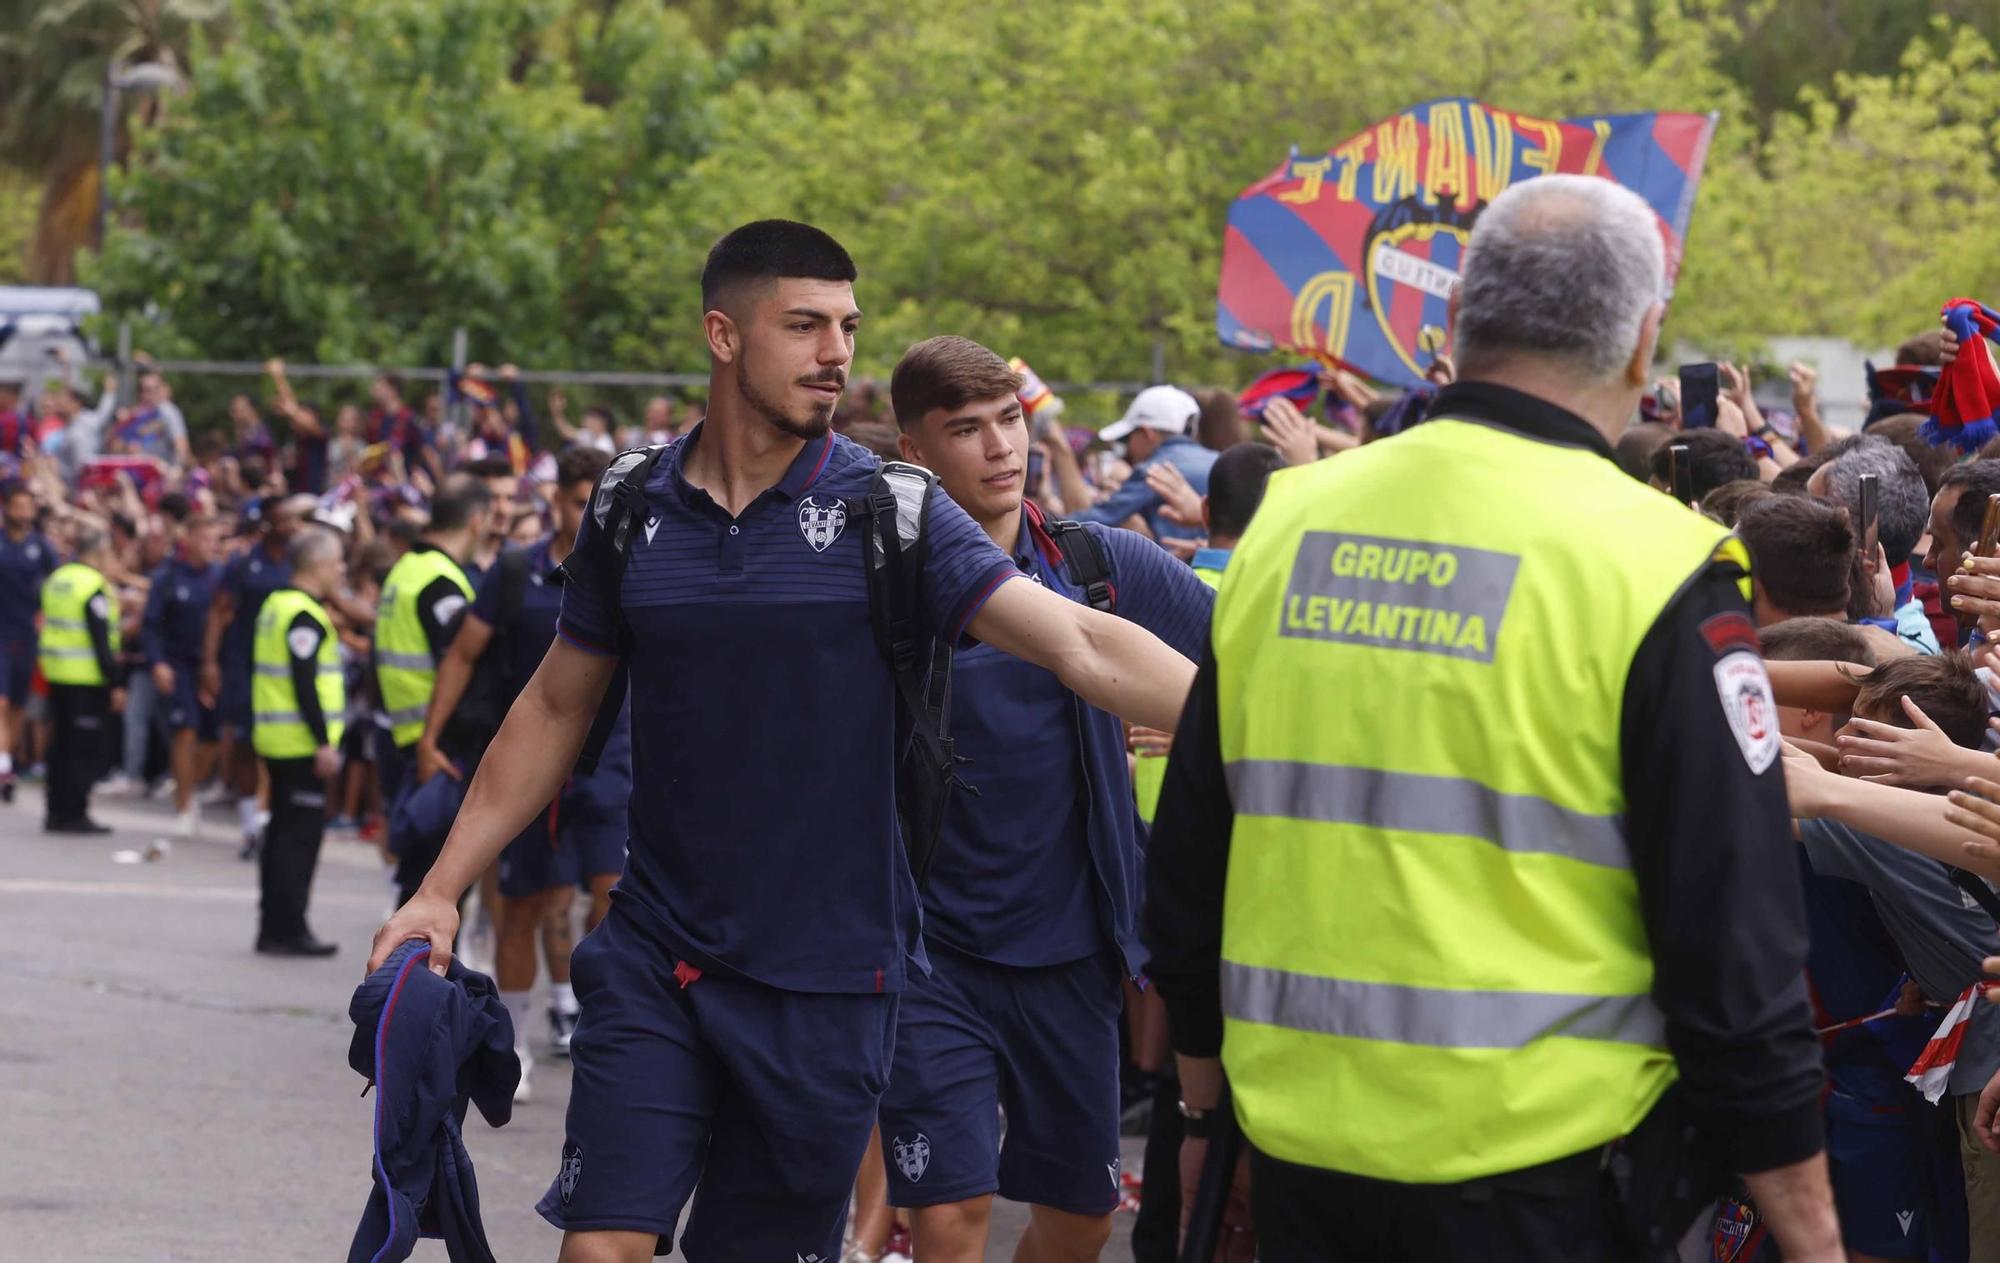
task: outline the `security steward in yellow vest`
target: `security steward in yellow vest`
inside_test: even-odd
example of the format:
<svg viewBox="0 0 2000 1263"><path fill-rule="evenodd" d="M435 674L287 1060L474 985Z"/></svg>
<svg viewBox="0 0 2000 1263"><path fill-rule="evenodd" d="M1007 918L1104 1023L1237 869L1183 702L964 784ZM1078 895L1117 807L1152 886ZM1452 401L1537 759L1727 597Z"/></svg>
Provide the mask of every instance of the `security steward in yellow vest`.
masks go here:
<svg viewBox="0 0 2000 1263"><path fill-rule="evenodd" d="M306 912L324 832L326 793L337 768L346 707L345 685L337 635L324 604L342 581L342 556L339 538L320 528L306 528L291 543L292 585L272 592L258 609L252 635L252 744L270 776L270 818L258 855L261 895L257 952L285 956L331 956L338 945L318 939L308 927Z"/></svg>
<svg viewBox="0 0 2000 1263"><path fill-rule="evenodd" d="M475 593L461 566L481 537L491 497L483 480L457 473L445 480L432 501L430 522L420 541L391 568L382 585L375 630L374 671L383 716L390 727L391 743L377 761L384 801L392 805L414 782L415 746L422 734L439 666ZM397 881L406 895L414 891L435 858L436 845L399 852Z"/></svg>
<svg viewBox="0 0 2000 1263"><path fill-rule="evenodd" d="M54 570L43 583L37 663L48 685L52 734L47 766L47 800L43 828L48 833L90 835L112 832L88 816L88 791L107 766L109 714L122 709L124 689L116 687L120 612L116 591L102 572L109 559L109 539L100 529L84 527L77 536L78 559Z"/></svg>
<svg viewBox="0 0 2000 1263"><path fill-rule="evenodd" d="M1215 1126L1218 1050L1244 1136L1258 1254L1264 1260L1614 1260L1666 1258L1721 1178L1699 1179L1698 1151L1745 1179L1787 1259L1842 1259L1822 1150L1819 1058L1802 977L1806 937L1773 705L1747 603L1747 554L1721 527L1618 471L1608 440L1633 413L1652 358L1663 278L1656 219L1631 193L1594 177L1544 176L1515 185L1482 212L1453 305L1464 372L1410 432L1276 476L1223 581L1206 655L1176 738L1149 853L1148 940L1180 1063L1192 1147Z"/></svg>

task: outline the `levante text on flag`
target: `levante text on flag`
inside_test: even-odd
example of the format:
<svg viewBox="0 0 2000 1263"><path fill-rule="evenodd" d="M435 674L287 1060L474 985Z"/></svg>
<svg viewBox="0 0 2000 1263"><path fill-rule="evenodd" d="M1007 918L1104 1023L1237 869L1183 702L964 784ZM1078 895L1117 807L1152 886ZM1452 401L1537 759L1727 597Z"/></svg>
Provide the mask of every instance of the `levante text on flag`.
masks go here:
<svg viewBox="0 0 2000 1263"><path fill-rule="evenodd" d="M1716 115L1649 113L1548 120L1518 114L1463 97L1425 102L1379 123L1315 157L1294 153L1236 199L1227 218L1216 322L1224 344L1250 351L1287 350L1338 362L1379 381L1413 387L1445 341L1447 303L1473 226L1485 205L1514 182L1553 172L1593 174L1614 180L1640 194L1657 214L1666 248L1668 292L1678 272L1688 222Z"/></svg>

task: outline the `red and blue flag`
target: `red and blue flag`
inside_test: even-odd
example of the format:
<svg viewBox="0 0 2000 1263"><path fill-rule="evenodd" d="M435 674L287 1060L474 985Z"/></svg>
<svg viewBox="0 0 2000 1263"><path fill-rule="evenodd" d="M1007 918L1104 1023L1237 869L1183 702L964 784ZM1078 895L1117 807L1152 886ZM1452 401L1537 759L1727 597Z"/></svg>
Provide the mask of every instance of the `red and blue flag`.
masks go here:
<svg viewBox="0 0 2000 1263"><path fill-rule="evenodd" d="M1600 174L1638 192L1656 212L1666 247L1667 289L1671 291L1716 115L1650 113L1542 120L1462 97L1416 105L1313 157L1294 153L1237 198L1227 217L1216 322L1223 343L1249 351L1289 350L1343 365L1379 381L1413 388L1446 343L1446 308L1473 225L1486 205L1512 183L1550 172Z"/></svg>

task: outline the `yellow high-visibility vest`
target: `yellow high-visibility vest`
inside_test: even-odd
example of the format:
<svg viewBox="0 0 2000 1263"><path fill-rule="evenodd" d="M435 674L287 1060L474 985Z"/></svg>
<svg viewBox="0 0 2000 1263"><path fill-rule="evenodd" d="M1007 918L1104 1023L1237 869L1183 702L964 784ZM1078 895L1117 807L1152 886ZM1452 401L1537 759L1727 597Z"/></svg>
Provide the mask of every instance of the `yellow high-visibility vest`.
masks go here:
<svg viewBox="0 0 2000 1263"><path fill-rule="evenodd" d="M38 663L45 679L55 685L104 686L107 682L87 628L86 613L92 600L103 595L111 650L115 656L120 650L120 613L116 592L99 571L77 561L58 567L44 582L41 593L42 624L38 642Z"/></svg>
<svg viewBox="0 0 2000 1263"><path fill-rule="evenodd" d="M271 593L262 604L255 620L252 656L253 749L265 758L301 758L311 756L319 745L304 718L292 677L292 652L287 633L300 612L310 615L322 632L315 658L315 694L327 728L328 744L337 748L344 734L345 686L337 635L323 607L307 593L287 587Z"/></svg>
<svg viewBox="0 0 2000 1263"><path fill-rule="evenodd" d="M451 579L469 604L474 593L461 568L449 555L435 548L419 548L403 555L386 576L379 601L376 629L375 662L379 697L391 725L393 744L406 749L420 738L436 679L436 664L419 615L418 600L425 589L440 577Z"/></svg>
<svg viewBox="0 0 2000 1263"><path fill-rule="evenodd" d="M1621 718L1626 677L1643 638L1681 588L1719 556L1749 569L1748 554L1724 529L1627 476L1599 454L1468 421L1435 418L1400 436L1276 475L1222 585L1213 623L1220 743L1234 809L1222 940L1223 1058L1244 1132L1264 1152L1285 1161L1401 1183L1452 1183L1530 1167L1603 1144L1633 1130L1674 1080L1624 827Z"/></svg>

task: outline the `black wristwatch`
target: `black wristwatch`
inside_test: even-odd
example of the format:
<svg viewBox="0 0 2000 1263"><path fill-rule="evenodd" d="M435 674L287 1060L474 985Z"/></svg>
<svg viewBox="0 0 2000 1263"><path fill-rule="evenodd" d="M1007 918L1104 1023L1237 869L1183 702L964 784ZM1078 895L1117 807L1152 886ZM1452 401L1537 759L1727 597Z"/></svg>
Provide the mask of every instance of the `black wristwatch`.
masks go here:
<svg viewBox="0 0 2000 1263"><path fill-rule="evenodd" d="M1178 1103L1178 1108L1182 1121L1182 1129L1184 1137L1194 1139L1210 1139L1215 1129L1216 1121L1214 1109L1198 1109L1190 1106L1183 1100Z"/></svg>

